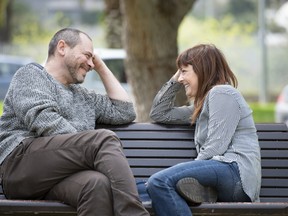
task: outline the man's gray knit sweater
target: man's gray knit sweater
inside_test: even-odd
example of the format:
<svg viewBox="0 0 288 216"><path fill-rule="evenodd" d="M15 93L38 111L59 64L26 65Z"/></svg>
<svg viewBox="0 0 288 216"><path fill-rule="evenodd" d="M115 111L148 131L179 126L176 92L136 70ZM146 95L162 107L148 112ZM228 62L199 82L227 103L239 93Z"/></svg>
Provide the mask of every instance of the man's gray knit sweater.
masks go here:
<svg viewBox="0 0 288 216"><path fill-rule="evenodd" d="M88 90L77 84L73 84L67 87L63 85L48 74L46 70L38 65L32 64L28 64L17 71L12 80L4 102L4 112L0 119L0 164L22 140L28 137L36 137L72 133L87 130L93 130L97 123L106 124L121 124L128 123L134 120L136 116L132 103L111 99L106 95L101 95Z"/></svg>

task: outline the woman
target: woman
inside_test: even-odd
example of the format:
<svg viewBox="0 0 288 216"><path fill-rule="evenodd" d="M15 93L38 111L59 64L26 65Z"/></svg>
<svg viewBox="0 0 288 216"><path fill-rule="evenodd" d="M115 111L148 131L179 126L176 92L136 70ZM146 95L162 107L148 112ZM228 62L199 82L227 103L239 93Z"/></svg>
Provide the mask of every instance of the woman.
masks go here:
<svg viewBox="0 0 288 216"><path fill-rule="evenodd" d="M160 123L174 124L195 123L195 142L197 153L195 160L178 164L154 174L148 180L147 190L152 200L152 204L157 216L187 216L192 215L188 203L215 202L250 202L259 201L259 195L261 179L260 149L251 110L242 95L237 89L237 80L221 51L212 44L200 44L181 53L176 60L178 70L174 75L162 88L154 99L150 115L153 120ZM177 91L181 88L181 84L185 87L186 95L191 102L192 106L173 107Z"/></svg>

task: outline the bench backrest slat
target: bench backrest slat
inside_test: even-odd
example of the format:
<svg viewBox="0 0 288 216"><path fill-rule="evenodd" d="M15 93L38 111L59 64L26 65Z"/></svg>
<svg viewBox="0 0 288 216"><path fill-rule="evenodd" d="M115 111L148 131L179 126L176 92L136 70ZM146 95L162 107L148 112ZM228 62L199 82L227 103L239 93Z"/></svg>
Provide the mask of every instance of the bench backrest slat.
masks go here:
<svg viewBox="0 0 288 216"><path fill-rule="evenodd" d="M124 152L128 160L136 179L146 179L153 174L163 169L174 165L178 163L193 160L197 155L194 143L194 126L186 125L168 125L145 123L138 123L136 124L124 125L117 127L113 126L111 129L119 136L123 144ZM262 201L276 202L280 200L288 200L288 135L287 126L283 124L258 124L256 125L259 142L261 148L262 166L262 183L260 197Z"/></svg>

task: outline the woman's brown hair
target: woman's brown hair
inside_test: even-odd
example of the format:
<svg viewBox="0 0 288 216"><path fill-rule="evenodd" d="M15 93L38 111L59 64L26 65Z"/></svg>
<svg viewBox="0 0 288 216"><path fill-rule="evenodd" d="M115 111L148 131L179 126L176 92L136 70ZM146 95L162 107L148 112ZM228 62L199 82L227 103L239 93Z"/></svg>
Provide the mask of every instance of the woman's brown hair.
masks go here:
<svg viewBox="0 0 288 216"><path fill-rule="evenodd" d="M179 69L183 66L191 65L198 78L198 87L196 95L194 99L194 105L195 109L192 115L192 123L194 123L199 115L202 109L205 98L208 92L213 86L223 84L229 84L237 88L238 82L236 77L230 68L226 60L224 55L215 45L211 44L200 44L186 50L179 55L176 61L177 66Z"/></svg>

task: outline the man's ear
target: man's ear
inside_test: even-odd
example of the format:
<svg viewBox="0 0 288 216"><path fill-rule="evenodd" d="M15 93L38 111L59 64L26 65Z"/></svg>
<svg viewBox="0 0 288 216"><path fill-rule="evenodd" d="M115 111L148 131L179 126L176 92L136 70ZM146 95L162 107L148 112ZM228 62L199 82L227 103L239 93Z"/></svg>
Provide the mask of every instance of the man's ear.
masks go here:
<svg viewBox="0 0 288 216"><path fill-rule="evenodd" d="M57 45L57 52L62 56L66 55L65 54L65 52L67 45L64 40L59 40L58 44Z"/></svg>

